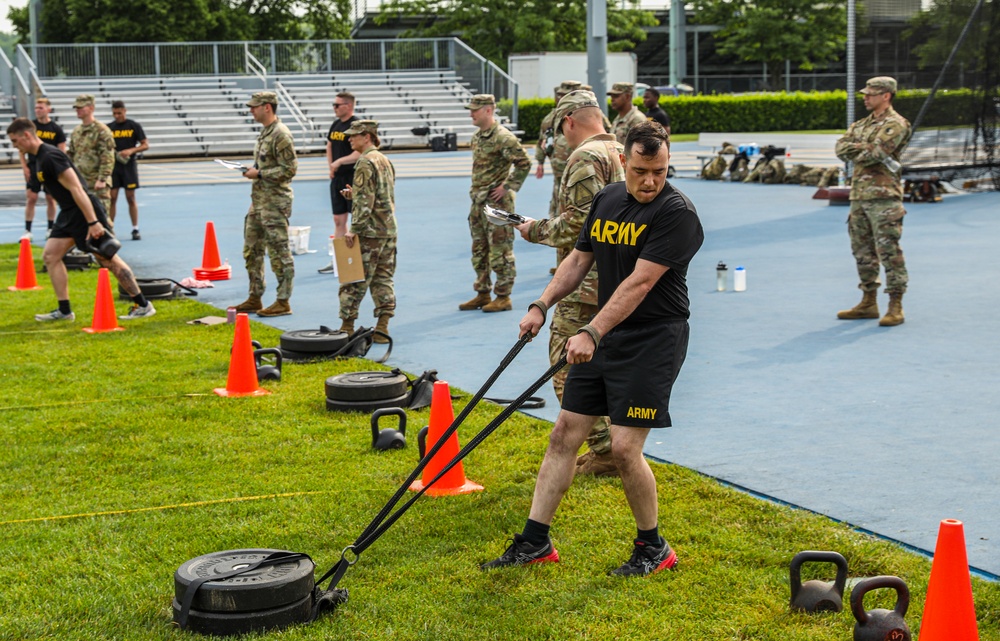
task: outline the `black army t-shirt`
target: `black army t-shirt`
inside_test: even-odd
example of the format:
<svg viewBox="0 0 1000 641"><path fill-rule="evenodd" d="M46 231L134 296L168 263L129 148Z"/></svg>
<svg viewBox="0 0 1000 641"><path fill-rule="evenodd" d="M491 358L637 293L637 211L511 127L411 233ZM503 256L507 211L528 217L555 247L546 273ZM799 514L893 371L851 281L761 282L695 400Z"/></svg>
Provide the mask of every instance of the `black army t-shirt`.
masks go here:
<svg viewBox="0 0 1000 641"><path fill-rule="evenodd" d="M670 127L670 120L668 115L662 108L657 105L646 112L647 120L655 121L665 128Z"/></svg>
<svg viewBox="0 0 1000 641"><path fill-rule="evenodd" d="M47 123L43 124L34 119L37 135L43 142L53 146L57 146L67 141L64 131L55 121L51 120ZM27 161L30 167L34 162L34 156L27 153Z"/></svg>
<svg viewBox="0 0 1000 641"><path fill-rule="evenodd" d="M630 316L620 323L619 327L634 326L649 322L687 319L690 315L686 279L687 266L704 241L703 229L694 206L688 198L668 183L651 203L641 204L627 192L625 182L609 184L596 196L576 244L578 250L594 253L598 274L598 305L603 308L622 281L632 274L640 258L669 268Z"/></svg>
<svg viewBox="0 0 1000 641"><path fill-rule="evenodd" d="M35 174L39 181L44 187L47 194L54 198L63 211L77 207L71 192L64 187L59 181L59 176L67 169L71 169L76 172L81 185L87 185L78 170L74 167L66 154L57 148L50 145L43 144L39 148L35 163Z"/></svg>
<svg viewBox="0 0 1000 641"><path fill-rule="evenodd" d="M122 122L113 121L107 124L113 135L117 152L133 148L139 145L146 137L140 124L130 119L126 119ZM135 161L135 155L129 157L130 161Z"/></svg>
<svg viewBox="0 0 1000 641"><path fill-rule="evenodd" d="M353 151L350 145L348 138L344 136L344 132L348 130L353 122L359 119L357 116L351 116L346 122L339 119L335 120L328 133L328 140L331 145L331 159L336 160L345 156L350 155ZM349 182L353 182L354 164L339 166L335 176L341 178L345 178Z"/></svg>

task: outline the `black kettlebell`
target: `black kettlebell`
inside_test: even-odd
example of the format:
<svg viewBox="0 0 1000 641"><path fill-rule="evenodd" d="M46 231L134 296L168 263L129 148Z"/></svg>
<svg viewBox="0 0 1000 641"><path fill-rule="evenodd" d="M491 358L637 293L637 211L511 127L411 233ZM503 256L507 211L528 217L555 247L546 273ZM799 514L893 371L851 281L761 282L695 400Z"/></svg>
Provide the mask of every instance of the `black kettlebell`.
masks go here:
<svg viewBox="0 0 1000 641"><path fill-rule="evenodd" d="M396 407L376 409L371 416L372 447L377 450L403 449L406 444L405 434L406 422L406 413L402 408ZM394 415L398 417L398 430L390 428L379 430L379 419L387 415Z"/></svg>
<svg viewBox="0 0 1000 641"><path fill-rule="evenodd" d="M893 576L878 576L858 582L852 590L850 597L851 608L857 622L854 628L854 641L911 641L911 633L904 619L909 603L909 590L901 578ZM897 593L897 600L893 610L877 609L866 612L863 606L864 595L871 590L879 588L894 588Z"/></svg>
<svg viewBox="0 0 1000 641"><path fill-rule="evenodd" d="M790 607L794 610L800 610L811 613L820 612L840 612L843 608L843 595L847 578L848 568L846 559L840 553L829 551L804 551L795 555L791 562L789 571L791 590ZM833 584L818 580L811 580L801 583L801 565L807 562L825 562L834 563L837 567L837 574Z"/></svg>
<svg viewBox="0 0 1000 641"><path fill-rule="evenodd" d="M258 381L270 380L281 381L282 354L279 348L263 348L254 350L253 354L257 372ZM266 364L262 364L262 357L266 355L274 355L276 358L274 365Z"/></svg>
<svg viewBox="0 0 1000 641"><path fill-rule="evenodd" d="M427 434L429 430L429 425L421 428L418 432L418 450L419 458L423 459L426 453L426 440Z"/></svg>

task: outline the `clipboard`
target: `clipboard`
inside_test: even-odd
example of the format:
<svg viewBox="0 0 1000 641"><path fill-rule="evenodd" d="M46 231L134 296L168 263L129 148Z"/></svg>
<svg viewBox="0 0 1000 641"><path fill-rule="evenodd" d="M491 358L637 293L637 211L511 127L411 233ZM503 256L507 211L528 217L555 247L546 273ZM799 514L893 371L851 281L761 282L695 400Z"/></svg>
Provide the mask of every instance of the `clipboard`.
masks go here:
<svg viewBox="0 0 1000 641"><path fill-rule="evenodd" d="M242 173L246 172L249 168L242 164L242 163L224 160L217 158L213 160L224 167L238 171Z"/></svg>
<svg viewBox="0 0 1000 641"><path fill-rule="evenodd" d="M361 253L360 238L356 237L352 248L348 248L344 237L333 239L336 265L340 284L351 284L365 281L365 276Z"/></svg>

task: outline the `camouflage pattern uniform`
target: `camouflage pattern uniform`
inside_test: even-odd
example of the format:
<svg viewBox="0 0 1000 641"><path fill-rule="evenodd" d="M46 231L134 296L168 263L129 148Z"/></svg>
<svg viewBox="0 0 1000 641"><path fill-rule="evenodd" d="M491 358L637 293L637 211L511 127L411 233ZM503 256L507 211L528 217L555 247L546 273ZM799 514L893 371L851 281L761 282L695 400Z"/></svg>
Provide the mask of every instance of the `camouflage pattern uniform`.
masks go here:
<svg viewBox="0 0 1000 641"><path fill-rule="evenodd" d="M471 207L468 219L472 241L472 264L476 274L474 289L481 293L488 293L491 288L491 269L496 275L496 283L493 289L496 296L510 296L516 275L515 259L513 251L514 229L510 226L497 226L489 223L483 211L485 204L489 201L496 207L514 213L515 193L521 187L531 168L531 161L514 134L496 122L491 128L473 133L471 143L473 154L472 185L470 189ZM494 203L489 197L489 191L502 184L508 191L500 201Z"/></svg>
<svg viewBox="0 0 1000 641"><path fill-rule="evenodd" d="M617 115L612 124L612 130L618 142L624 145L628 131L634 126L641 123L646 122L646 117L638 108L633 105L631 110L623 116L621 114Z"/></svg>
<svg viewBox="0 0 1000 641"><path fill-rule="evenodd" d="M762 158L757 162L753 170L742 181L746 183L751 182L759 182L763 184L780 184L784 182L786 171L783 159L775 157L770 159Z"/></svg>
<svg viewBox="0 0 1000 641"><path fill-rule="evenodd" d="M721 152L718 155L704 166L701 172L701 178L707 180L721 180L729 164Z"/></svg>
<svg viewBox="0 0 1000 641"><path fill-rule="evenodd" d="M555 105L551 111L544 117L540 127L539 136L536 146L535 158L539 165L543 164L546 158L550 158L550 163L553 175L553 187L549 210L549 219L558 216L559 194L559 187L567 159L572 152L572 149L561 132L555 132L553 127L555 110ZM579 81L563 81L555 90L555 104L566 94L583 86Z"/></svg>
<svg viewBox="0 0 1000 641"><path fill-rule="evenodd" d="M838 177L839 169L835 167L826 168L801 164L793 165L784 178L785 184L797 184L805 186L813 186L826 187Z"/></svg>
<svg viewBox="0 0 1000 641"><path fill-rule="evenodd" d="M572 250L590 210L594 196L609 183L624 181L625 177L619 158L624 149L612 133L593 135L580 144L569 157L560 190L560 215L554 219L534 221L529 232L529 241L546 244L557 248L560 263ZM598 311L597 288L598 278L595 264L577 290L563 298L556 306L551 318L549 351L550 363L554 364L562 356L569 338L577 334L581 327L590 323ZM597 454L605 454L611 452L610 421L604 416L587 439L589 448ZM552 379L556 396L561 401L569 368L563 368Z"/></svg>
<svg viewBox="0 0 1000 641"><path fill-rule="evenodd" d="M878 118L872 114L852 124L846 134L836 142L836 154L842 161L855 163L850 195L851 207L848 218L848 228L862 291L878 291L880 262L886 270L886 292L903 294L907 289L908 278L904 256L899 244L905 210L902 204L903 192L900 177L884 164L886 157L898 161L910 137L911 125L890 106Z"/></svg>
<svg viewBox="0 0 1000 641"><path fill-rule="evenodd" d="M340 318L344 320L357 319L360 303L370 287L374 304L374 317L393 316L396 305L393 278L396 267L397 245L397 226L394 210L394 193L395 171L389 159L373 146L362 153L355 165L355 172L352 188L351 233L356 235L360 244L365 276L364 282L341 285L339 290ZM349 132L356 131L353 125Z"/></svg>
<svg viewBox="0 0 1000 641"><path fill-rule="evenodd" d="M113 134L106 124L96 121L88 125L79 125L71 132L67 153L70 159L78 169L86 182L86 188L95 194L104 207L106 212L110 212L110 195L116 152ZM105 187L99 190L94 187L98 180L104 180Z"/></svg>
<svg viewBox="0 0 1000 641"><path fill-rule="evenodd" d="M260 174L252 183L251 204L245 219L243 254L250 282L249 293L254 296L262 296L265 290L264 251L270 255L272 269L278 281L277 294L278 300L289 300L292 292L294 273L294 264L289 245L288 234L288 220L291 214L293 197L291 182L297 171L297 161L293 138L289 129L278 119L262 130L256 142L254 152L255 166Z"/></svg>

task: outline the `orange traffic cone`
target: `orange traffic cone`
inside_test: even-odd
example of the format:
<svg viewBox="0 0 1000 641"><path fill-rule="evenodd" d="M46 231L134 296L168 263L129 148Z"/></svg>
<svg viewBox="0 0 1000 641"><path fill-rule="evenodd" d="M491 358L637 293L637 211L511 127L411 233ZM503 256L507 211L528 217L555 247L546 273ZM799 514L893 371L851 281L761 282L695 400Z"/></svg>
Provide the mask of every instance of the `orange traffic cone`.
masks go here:
<svg viewBox="0 0 1000 641"><path fill-rule="evenodd" d="M84 333L98 333L114 331L121 331L125 329L118 325L110 283L108 268L100 268L98 275L98 282L93 317L92 326L83 328Z"/></svg>
<svg viewBox="0 0 1000 641"><path fill-rule="evenodd" d="M37 290L43 289L37 283L36 275L33 262L30 240L23 237L20 241L20 250L15 285L7 288L12 291Z"/></svg>
<svg viewBox="0 0 1000 641"><path fill-rule="evenodd" d="M217 395L228 397L247 396L260 396L270 394L268 390L259 387L256 366L254 359L248 315L244 313L237 314L235 332L226 387L213 389Z"/></svg>
<svg viewBox="0 0 1000 641"><path fill-rule="evenodd" d="M228 264L223 265L221 261L213 222L209 220L206 224L206 229L203 250L202 266L193 270L196 280L228 280L231 276L231 268Z"/></svg>
<svg viewBox="0 0 1000 641"><path fill-rule="evenodd" d="M919 641L978 641L979 637L976 619L962 522L954 519L941 520L932 566L919 636Z"/></svg>
<svg viewBox="0 0 1000 641"><path fill-rule="evenodd" d="M454 414L447 382L437 380L434 384L427 438L427 447L428 451L436 444L454 421ZM432 496L441 496L463 494L483 490L483 487L466 479L462 462L459 462L427 490L426 494ZM428 463L423 471L422 479L414 482L408 488L412 491L420 491L459 453L460 449L457 437L457 433L453 433L441 448Z"/></svg>

